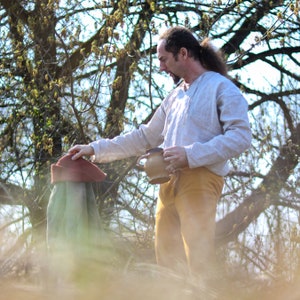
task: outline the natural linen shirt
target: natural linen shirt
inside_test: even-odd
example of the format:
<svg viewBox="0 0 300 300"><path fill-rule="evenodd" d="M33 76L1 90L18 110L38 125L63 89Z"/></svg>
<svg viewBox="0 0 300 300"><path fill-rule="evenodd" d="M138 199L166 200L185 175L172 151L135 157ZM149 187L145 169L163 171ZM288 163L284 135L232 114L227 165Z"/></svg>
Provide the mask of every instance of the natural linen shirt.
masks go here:
<svg viewBox="0 0 300 300"><path fill-rule="evenodd" d="M180 146L185 147L189 168L204 167L221 176L225 176L229 170L227 162L230 158L235 157L250 147L251 139L251 132L248 119L248 106L246 101L239 90L230 80L216 72L208 71L198 77L185 92L182 84L176 87L163 101L148 124L143 125L129 133L110 139L103 139L90 143L95 153L94 160L100 162L109 162L115 160L143 154L147 149L159 146L165 148L173 146Z"/></svg>

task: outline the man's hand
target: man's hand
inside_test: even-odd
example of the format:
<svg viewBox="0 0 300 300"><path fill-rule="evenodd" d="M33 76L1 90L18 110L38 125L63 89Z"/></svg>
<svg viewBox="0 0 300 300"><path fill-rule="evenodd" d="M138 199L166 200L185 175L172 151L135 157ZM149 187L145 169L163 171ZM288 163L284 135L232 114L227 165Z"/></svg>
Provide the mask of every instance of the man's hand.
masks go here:
<svg viewBox="0 0 300 300"><path fill-rule="evenodd" d="M165 148L163 154L165 162L169 162L169 166L167 166L166 170L171 173L175 173L177 170L188 167L188 162L186 154L184 147L174 146L173 147Z"/></svg>
<svg viewBox="0 0 300 300"><path fill-rule="evenodd" d="M83 156L89 156L94 155L94 148L89 145L76 145L69 149L68 153L73 155L72 158L72 160L75 160Z"/></svg>

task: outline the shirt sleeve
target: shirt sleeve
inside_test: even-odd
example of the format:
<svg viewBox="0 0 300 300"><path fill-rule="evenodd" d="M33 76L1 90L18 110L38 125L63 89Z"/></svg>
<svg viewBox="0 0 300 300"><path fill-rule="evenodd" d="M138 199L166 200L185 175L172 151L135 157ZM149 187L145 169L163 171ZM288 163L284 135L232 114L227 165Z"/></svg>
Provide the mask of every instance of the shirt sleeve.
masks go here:
<svg viewBox="0 0 300 300"><path fill-rule="evenodd" d="M163 108L160 105L147 125L143 123L139 128L132 131L126 134L118 136L112 139L100 139L89 144L93 147L95 155L94 156L94 161L100 162L104 163L125 158L136 156L144 154L147 149L152 148L158 146L162 143L163 139L162 133L164 125L165 115Z"/></svg>
<svg viewBox="0 0 300 300"><path fill-rule="evenodd" d="M226 161L240 154L250 147L251 143L251 131L248 116L248 105L245 99L238 89L231 83L226 82L220 85L216 91L216 102L219 120L219 124L216 128L221 126L221 131L206 142L195 142L185 147L190 168L193 168L203 166L208 166L211 170L220 169L220 164L225 164Z"/></svg>

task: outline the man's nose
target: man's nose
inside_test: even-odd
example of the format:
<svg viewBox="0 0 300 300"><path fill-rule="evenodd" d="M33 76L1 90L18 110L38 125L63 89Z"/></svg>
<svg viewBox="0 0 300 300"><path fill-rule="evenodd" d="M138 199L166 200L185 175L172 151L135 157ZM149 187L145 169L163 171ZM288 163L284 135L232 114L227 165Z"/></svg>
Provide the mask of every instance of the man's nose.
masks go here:
<svg viewBox="0 0 300 300"><path fill-rule="evenodd" d="M166 69L166 67L164 63L162 62L160 62L160 72L167 70Z"/></svg>

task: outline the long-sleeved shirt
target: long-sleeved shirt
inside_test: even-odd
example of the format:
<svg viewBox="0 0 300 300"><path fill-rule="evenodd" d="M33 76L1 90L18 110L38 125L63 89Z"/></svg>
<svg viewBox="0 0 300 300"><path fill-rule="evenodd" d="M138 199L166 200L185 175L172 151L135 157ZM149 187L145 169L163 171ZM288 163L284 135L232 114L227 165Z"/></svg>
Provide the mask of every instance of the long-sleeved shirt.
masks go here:
<svg viewBox="0 0 300 300"><path fill-rule="evenodd" d="M95 161L106 162L144 154L146 149L160 146L164 148L175 146L185 147L189 168L204 167L221 176L225 176L229 172L228 160L240 154L250 147L251 141L251 131L248 118L248 104L239 90L230 80L216 72L208 71L199 76L190 86L186 92L181 84L173 90L163 101L156 111L149 123L143 125L129 133L110 139L103 139L90 143L95 153Z"/></svg>

